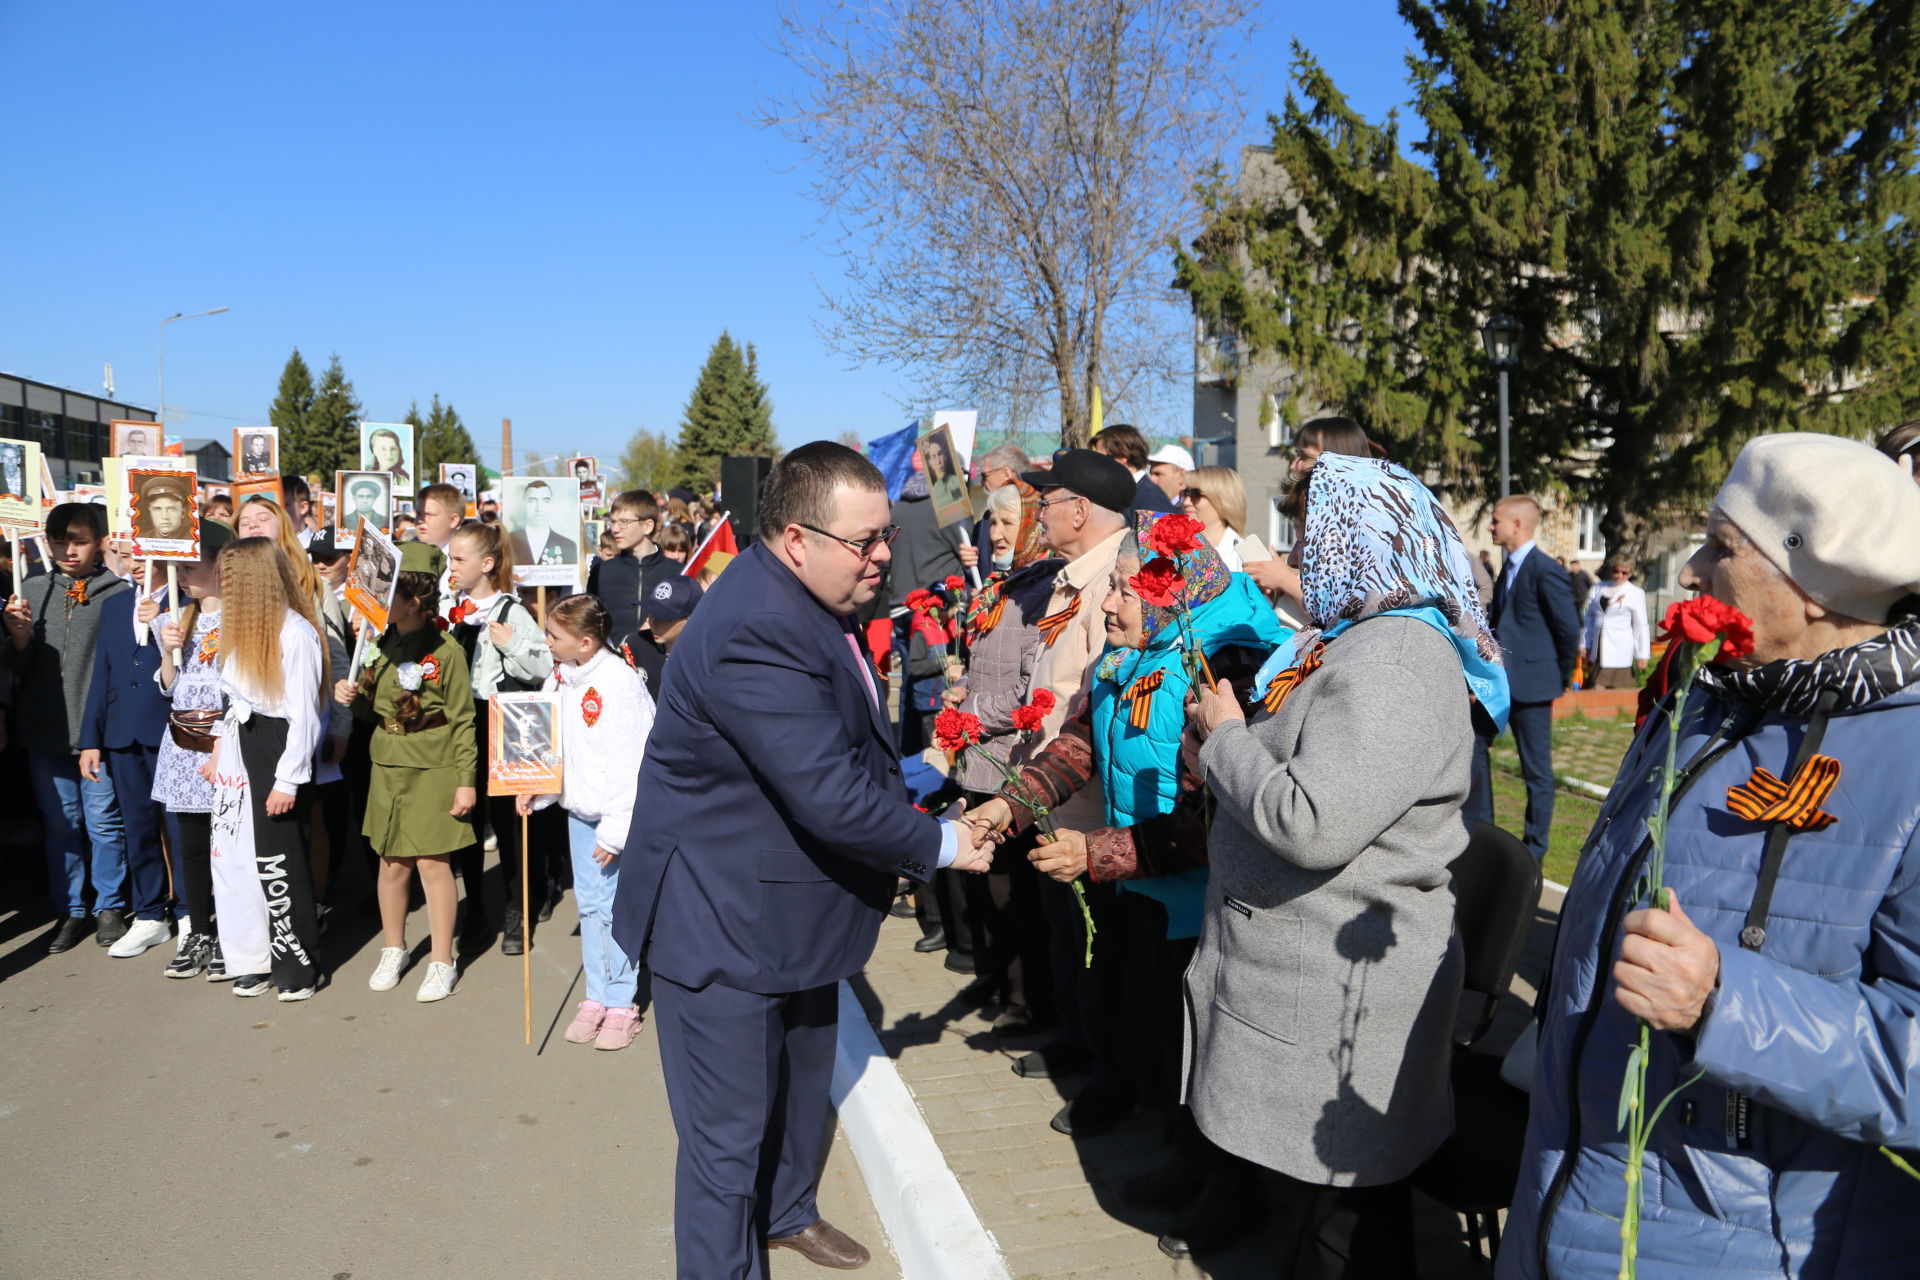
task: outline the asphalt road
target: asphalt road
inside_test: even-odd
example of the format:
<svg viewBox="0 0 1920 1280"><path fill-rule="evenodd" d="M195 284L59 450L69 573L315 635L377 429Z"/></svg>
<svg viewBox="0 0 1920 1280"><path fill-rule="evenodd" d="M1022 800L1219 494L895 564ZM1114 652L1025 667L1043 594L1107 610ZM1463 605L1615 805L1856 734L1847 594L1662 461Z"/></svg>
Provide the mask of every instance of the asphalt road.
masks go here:
<svg viewBox="0 0 1920 1280"><path fill-rule="evenodd" d="M366 988L379 946L372 917L337 913L326 942L334 982L307 1003L233 997L230 985L162 978L172 945L119 961L89 941L58 957L43 954L50 923L38 907L0 914L0 1270L5 1280L440 1280L592 1276L668 1280L673 1276L672 1193L676 1146L650 1029L623 1052L601 1052L560 1039L577 1000L579 953L570 896L540 933L533 953L534 1047L522 1044L521 963L490 948L469 967L454 998L426 1006L412 999L425 967L425 911L410 920L416 964L392 993ZM822 1182L821 1212L875 1250L865 1277L898 1277L857 1168L842 1143L834 1144ZM805 1280L827 1274L786 1250L773 1254L774 1280Z"/></svg>

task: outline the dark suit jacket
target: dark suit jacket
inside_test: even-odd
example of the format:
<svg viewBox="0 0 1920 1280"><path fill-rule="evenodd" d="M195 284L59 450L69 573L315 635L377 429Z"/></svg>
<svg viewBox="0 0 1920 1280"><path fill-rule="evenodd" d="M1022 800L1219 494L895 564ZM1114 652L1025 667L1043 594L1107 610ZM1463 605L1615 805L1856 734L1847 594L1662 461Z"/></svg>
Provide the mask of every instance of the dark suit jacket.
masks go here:
<svg viewBox="0 0 1920 1280"><path fill-rule="evenodd" d="M792 993L850 977L866 964L899 875L926 882L937 863L941 841L938 822L911 806L901 779L891 724L870 698L840 619L823 609L765 545L755 544L733 562L701 602L667 664L641 773L613 911L613 934L624 950L676 984L698 988L713 982L762 994Z"/></svg>
<svg viewBox="0 0 1920 1280"><path fill-rule="evenodd" d="M547 557L542 563L555 564L578 564L577 543L550 529L543 550L543 555ZM525 565L533 563L530 543L523 532L513 532L509 536L514 565Z"/></svg>
<svg viewBox="0 0 1920 1280"><path fill-rule="evenodd" d="M1169 514L1179 511L1178 504L1167 496L1166 492L1148 474L1141 477L1137 484L1135 500L1129 514L1129 528L1134 528L1133 513L1141 511Z"/></svg>
<svg viewBox="0 0 1920 1280"><path fill-rule="evenodd" d="M101 603L100 632L95 649L94 669L82 718L79 749L123 749L137 744L158 749L171 703L160 693L155 677L160 662L157 629L150 629L146 645L136 644L132 624L141 592L129 590L112 595Z"/></svg>
<svg viewBox="0 0 1920 1280"><path fill-rule="evenodd" d="M1500 585L1505 569L1496 574L1492 625L1503 652L1503 659L1513 702L1551 702L1569 685L1579 652L1580 626L1574 606L1570 575L1536 546L1521 563L1511 588L1503 594Z"/></svg>

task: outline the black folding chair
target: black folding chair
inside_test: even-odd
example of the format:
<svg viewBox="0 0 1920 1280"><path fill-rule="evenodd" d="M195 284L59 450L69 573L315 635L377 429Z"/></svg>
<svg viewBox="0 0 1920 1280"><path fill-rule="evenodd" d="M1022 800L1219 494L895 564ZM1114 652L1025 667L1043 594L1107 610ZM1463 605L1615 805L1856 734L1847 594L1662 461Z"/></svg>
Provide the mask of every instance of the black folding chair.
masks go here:
<svg viewBox="0 0 1920 1280"><path fill-rule="evenodd" d="M1499 1213L1509 1206L1519 1169L1529 1109L1528 1095L1499 1079L1500 1057L1472 1049L1492 1027L1501 1001L1507 995L1539 903L1543 875L1538 861L1517 836L1485 823L1476 830L1467 848L1450 866L1456 898L1456 925L1464 950L1463 1004L1477 996L1482 1004L1470 1032L1456 1043L1451 1071L1456 1131L1413 1175L1416 1188L1465 1217L1472 1246L1478 1256L1484 1231L1490 1256L1498 1255Z"/></svg>

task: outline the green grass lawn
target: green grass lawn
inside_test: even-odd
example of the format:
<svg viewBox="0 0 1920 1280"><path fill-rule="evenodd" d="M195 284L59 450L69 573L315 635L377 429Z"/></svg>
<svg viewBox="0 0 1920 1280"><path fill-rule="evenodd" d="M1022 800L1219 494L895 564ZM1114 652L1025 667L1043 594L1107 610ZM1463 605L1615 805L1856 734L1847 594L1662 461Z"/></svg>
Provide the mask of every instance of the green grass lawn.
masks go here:
<svg viewBox="0 0 1920 1280"><path fill-rule="evenodd" d="M1579 852L1600 813L1599 802L1563 790L1557 794L1544 869L1546 877L1563 885L1570 883ZM1524 829L1526 791L1521 778L1496 767L1493 773L1495 823L1518 836Z"/></svg>

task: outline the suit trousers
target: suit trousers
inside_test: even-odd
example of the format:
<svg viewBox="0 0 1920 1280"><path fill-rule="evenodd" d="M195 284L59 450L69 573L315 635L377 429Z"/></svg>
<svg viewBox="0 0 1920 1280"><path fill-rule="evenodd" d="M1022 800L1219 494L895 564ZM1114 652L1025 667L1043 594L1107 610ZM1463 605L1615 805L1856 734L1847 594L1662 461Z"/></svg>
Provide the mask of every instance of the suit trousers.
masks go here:
<svg viewBox="0 0 1920 1280"><path fill-rule="evenodd" d="M162 842L164 806L151 798L158 748L137 744L124 748L111 748L105 753L121 815L126 844L127 888L130 909L137 919L155 921L168 919L166 858ZM176 886L176 897L184 886Z"/></svg>
<svg viewBox="0 0 1920 1280"><path fill-rule="evenodd" d="M761 995L713 983L696 991L656 975L652 979L654 1018L666 1088L679 1142L675 1189L675 1228L678 1280L763 1280L767 1273L763 1239L798 1233L817 1221L816 1193L821 1151L827 1132L838 1013L837 984L790 993Z"/></svg>
<svg viewBox="0 0 1920 1280"><path fill-rule="evenodd" d="M1523 836L1524 842L1537 858L1544 858L1547 851L1555 799L1555 786L1552 762L1552 702L1516 702L1511 707L1509 723L1518 750L1522 774L1528 795Z"/></svg>

